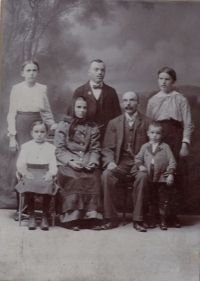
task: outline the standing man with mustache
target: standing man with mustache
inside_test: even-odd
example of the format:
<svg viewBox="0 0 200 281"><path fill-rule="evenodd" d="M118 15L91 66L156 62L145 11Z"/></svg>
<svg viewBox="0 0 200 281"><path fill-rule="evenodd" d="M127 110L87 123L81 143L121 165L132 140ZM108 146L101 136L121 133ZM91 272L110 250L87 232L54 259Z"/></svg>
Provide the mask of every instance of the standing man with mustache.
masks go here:
<svg viewBox="0 0 200 281"><path fill-rule="evenodd" d="M137 94L133 92L128 92L123 95L123 100L122 102L125 113L109 122L106 131L102 151L101 150L103 166L105 169L102 175L102 184L104 200L103 204L104 210L103 210L105 222L101 229L112 229L116 224L115 219L117 218L118 214L114 205L114 201L116 198L116 191L115 186L118 180L122 180L129 174L135 177L133 196L133 203L134 207L133 216L133 227L140 232L146 232L146 229L143 224L143 220L145 215L145 206L147 205L148 197L148 190L144 188L145 184L143 186L139 185L139 181L141 181L139 173L133 169L135 155L138 153L142 145L148 141L147 134L148 127L151 121L151 119L138 112L139 98ZM141 180L148 180L144 178Z"/></svg>
<svg viewBox="0 0 200 281"><path fill-rule="evenodd" d="M118 97L115 89L107 85L103 82L105 74L105 68L106 70L105 64L102 60L98 59L94 59L96 60L91 61L89 66L88 73L90 80L85 84L76 89L73 98L77 98L81 96L87 100L87 111L88 121L96 123L99 127L101 134L101 143L102 143L105 132L108 122L121 114L121 110Z"/></svg>

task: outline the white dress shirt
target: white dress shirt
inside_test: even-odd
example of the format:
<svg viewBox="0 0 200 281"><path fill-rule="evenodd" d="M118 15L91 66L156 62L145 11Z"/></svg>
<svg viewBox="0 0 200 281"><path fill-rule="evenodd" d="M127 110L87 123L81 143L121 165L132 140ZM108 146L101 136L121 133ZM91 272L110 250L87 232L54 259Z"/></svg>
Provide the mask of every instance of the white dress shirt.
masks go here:
<svg viewBox="0 0 200 281"><path fill-rule="evenodd" d="M90 82L89 82L94 96L96 100L98 100L101 94L102 90L103 89L95 89L94 90L93 85L99 85L104 86L102 84L104 83L102 82L98 84L94 83L91 79Z"/></svg>
<svg viewBox="0 0 200 281"><path fill-rule="evenodd" d="M152 143L150 142L152 146L152 152L154 153L159 144L159 142L155 143ZM151 164L154 164L154 157L152 157Z"/></svg>
<svg viewBox="0 0 200 281"><path fill-rule="evenodd" d="M27 163L30 164L49 164L49 171L52 175L56 175L57 171L57 163L55 155L55 146L47 142L45 142L41 144L36 143L34 140L31 140L22 145L18 160L17 161L17 169L19 172L22 171L27 170Z"/></svg>
<svg viewBox="0 0 200 281"><path fill-rule="evenodd" d="M40 112L41 116L43 120L47 125L51 125L55 123L51 109L49 103L47 95L47 87L48 86L37 83L35 83L34 87L28 87L24 82L18 84L13 86L11 93L10 99L10 103L9 112L7 117L9 134L16 135L16 126L15 121L17 113L17 111L26 112Z"/></svg>
<svg viewBox="0 0 200 281"><path fill-rule="evenodd" d="M138 114L137 110L132 116L128 116L130 115L126 112L125 111L126 120L127 120L130 127L132 127L132 126L134 123Z"/></svg>

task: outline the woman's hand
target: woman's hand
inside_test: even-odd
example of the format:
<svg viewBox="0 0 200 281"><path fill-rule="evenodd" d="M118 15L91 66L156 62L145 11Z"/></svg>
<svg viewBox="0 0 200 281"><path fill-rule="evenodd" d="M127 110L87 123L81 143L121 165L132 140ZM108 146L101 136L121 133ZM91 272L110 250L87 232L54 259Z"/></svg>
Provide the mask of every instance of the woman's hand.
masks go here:
<svg viewBox="0 0 200 281"><path fill-rule="evenodd" d="M166 184L169 186L171 186L174 182L174 176L171 174L169 174L166 180Z"/></svg>
<svg viewBox="0 0 200 281"><path fill-rule="evenodd" d="M15 136L10 136L9 148L10 150L11 151L16 153L17 151L18 150L19 150L18 144L16 140Z"/></svg>
<svg viewBox="0 0 200 281"><path fill-rule="evenodd" d="M81 171L83 168L82 162L78 161L72 161L72 160L68 162L68 166L69 166L73 169L77 171Z"/></svg>
<svg viewBox="0 0 200 281"><path fill-rule="evenodd" d="M51 181L53 179L53 175L48 171L44 177L42 178L46 180L44 181Z"/></svg>
<svg viewBox="0 0 200 281"><path fill-rule="evenodd" d="M181 149L179 153L181 157L187 156L189 152L188 148L188 144L184 143L182 143L182 145Z"/></svg>
<svg viewBox="0 0 200 281"><path fill-rule="evenodd" d="M34 180L34 178L35 178L33 174L28 171L27 171L23 174L23 178L24 177L30 180Z"/></svg>
<svg viewBox="0 0 200 281"><path fill-rule="evenodd" d="M85 167L86 170L91 171L95 169L96 165L95 163L89 162Z"/></svg>
<svg viewBox="0 0 200 281"><path fill-rule="evenodd" d="M57 123L53 123L55 124L51 125L50 130L56 130L56 129L58 125Z"/></svg>
<svg viewBox="0 0 200 281"><path fill-rule="evenodd" d="M116 168L117 168L117 166L114 162L110 162L107 166L107 169L110 171Z"/></svg>
<svg viewBox="0 0 200 281"><path fill-rule="evenodd" d="M144 166L142 164L139 168L140 171L142 172L146 172L147 170L148 169Z"/></svg>

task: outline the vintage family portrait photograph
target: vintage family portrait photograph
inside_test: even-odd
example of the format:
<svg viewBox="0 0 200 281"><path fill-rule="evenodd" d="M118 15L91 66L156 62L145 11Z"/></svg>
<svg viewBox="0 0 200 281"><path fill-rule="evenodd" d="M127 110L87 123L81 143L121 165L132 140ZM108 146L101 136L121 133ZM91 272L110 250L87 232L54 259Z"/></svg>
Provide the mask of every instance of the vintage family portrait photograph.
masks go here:
<svg viewBox="0 0 200 281"><path fill-rule="evenodd" d="M2 0L1 5L1 72L0 117L0 281L170 281L199 281L200 257L200 49L200 2L194 1L66 0Z"/></svg>

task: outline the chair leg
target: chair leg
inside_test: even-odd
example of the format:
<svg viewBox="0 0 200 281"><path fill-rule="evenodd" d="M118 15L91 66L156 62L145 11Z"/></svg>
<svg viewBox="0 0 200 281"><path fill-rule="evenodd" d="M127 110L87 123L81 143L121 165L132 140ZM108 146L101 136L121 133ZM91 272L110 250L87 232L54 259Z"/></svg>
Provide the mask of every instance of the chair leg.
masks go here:
<svg viewBox="0 0 200 281"><path fill-rule="evenodd" d="M55 225L55 197L52 197L52 227L56 226Z"/></svg>
<svg viewBox="0 0 200 281"><path fill-rule="evenodd" d="M22 209L22 195L23 197L22 193L19 193L19 225L21 228L21 223Z"/></svg>
<svg viewBox="0 0 200 281"><path fill-rule="evenodd" d="M126 210L127 198L127 187L125 187L124 190L123 207L123 223L121 224L125 225Z"/></svg>

